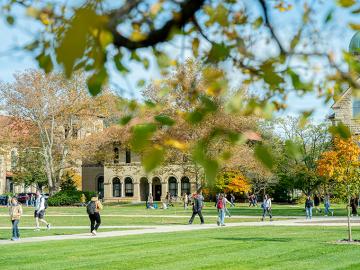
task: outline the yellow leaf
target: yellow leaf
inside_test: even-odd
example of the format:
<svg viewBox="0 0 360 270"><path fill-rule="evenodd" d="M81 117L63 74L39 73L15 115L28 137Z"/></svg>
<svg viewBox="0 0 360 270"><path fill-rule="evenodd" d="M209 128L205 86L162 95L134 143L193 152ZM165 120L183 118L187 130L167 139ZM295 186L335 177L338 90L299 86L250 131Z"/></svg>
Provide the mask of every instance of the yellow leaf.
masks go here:
<svg viewBox="0 0 360 270"><path fill-rule="evenodd" d="M113 35L108 31L101 31L99 38L100 43L103 48L105 48L110 44L113 42Z"/></svg>
<svg viewBox="0 0 360 270"><path fill-rule="evenodd" d="M155 15L160 11L162 4L160 2L156 2L158 3L153 4L150 9L150 14L154 16Z"/></svg>
<svg viewBox="0 0 360 270"><path fill-rule="evenodd" d="M164 141L165 145L173 147L182 151L184 151L188 149L188 145L186 143L178 141L178 140L173 139L169 139Z"/></svg>

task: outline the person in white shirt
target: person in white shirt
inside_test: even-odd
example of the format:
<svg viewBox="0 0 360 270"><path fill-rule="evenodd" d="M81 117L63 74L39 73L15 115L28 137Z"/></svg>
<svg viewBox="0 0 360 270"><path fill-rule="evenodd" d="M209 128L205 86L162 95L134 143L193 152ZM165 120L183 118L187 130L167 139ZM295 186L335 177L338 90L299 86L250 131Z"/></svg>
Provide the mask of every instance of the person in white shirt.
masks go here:
<svg viewBox="0 0 360 270"><path fill-rule="evenodd" d="M264 200L261 206L262 206L263 210L262 220L263 222L266 216L266 213L268 213L270 218L270 221L272 221L272 217L271 208L272 207L271 202L271 198L266 194L264 198Z"/></svg>
<svg viewBox="0 0 360 270"><path fill-rule="evenodd" d="M45 223L48 230L50 229L50 223L48 223L44 218L46 206L45 208L45 198L41 195L40 191L37 191L36 194L35 207L34 216L36 224L35 232L40 230L39 221L40 221L43 223Z"/></svg>

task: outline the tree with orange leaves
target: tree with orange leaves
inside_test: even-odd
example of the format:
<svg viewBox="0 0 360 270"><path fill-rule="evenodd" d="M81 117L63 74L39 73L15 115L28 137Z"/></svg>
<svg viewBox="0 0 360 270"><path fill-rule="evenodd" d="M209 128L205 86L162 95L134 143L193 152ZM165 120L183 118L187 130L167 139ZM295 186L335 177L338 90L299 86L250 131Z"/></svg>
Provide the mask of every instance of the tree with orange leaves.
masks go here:
<svg viewBox="0 0 360 270"><path fill-rule="evenodd" d="M333 149L331 151L327 151L323 153L317 164L317 173L329 181L335 181L335 188L339 190L342 194L346 195L348 203L347 205L348 219L348 241L352 241L352 236L350 218L350 201L353 194L357 194L359 191L359 180L360 172L359 168L360 162L359 163L360 148L358 144L358 138L350 138L346 139L335 137Z"/></svg>
<svg viewBox="0 0 360 270"><path fill-rule="evenodd" d="M227 192L238 194L242 194L250 191L251 187L251 186L245 176L239 171L235 170L230 170L232 171L225 171L219 175L219 176L216 183L216 187L217 189L222 191Z"/></svg>

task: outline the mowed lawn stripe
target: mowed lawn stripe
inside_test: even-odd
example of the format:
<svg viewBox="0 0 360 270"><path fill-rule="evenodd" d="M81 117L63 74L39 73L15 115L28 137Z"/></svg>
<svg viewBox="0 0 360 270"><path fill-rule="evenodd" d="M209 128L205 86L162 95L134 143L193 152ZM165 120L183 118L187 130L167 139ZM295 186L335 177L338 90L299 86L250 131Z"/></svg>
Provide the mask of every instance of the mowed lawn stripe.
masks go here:
<svg viewBox="0 0 360 270"><path fill-rule="evenodd" d="M0 263L7 269L90 269L94 268L105 269L251 269L354 269L360 262L359 254L360 246L334 244L333 241L346 237L346 228L298 227L240 227L238 228L225 228L199 231L168 233L120 237L103 239L75 240L22 244L4 248L0 255ZM355 238L360 236L359 230L354 230Z"/></svg>

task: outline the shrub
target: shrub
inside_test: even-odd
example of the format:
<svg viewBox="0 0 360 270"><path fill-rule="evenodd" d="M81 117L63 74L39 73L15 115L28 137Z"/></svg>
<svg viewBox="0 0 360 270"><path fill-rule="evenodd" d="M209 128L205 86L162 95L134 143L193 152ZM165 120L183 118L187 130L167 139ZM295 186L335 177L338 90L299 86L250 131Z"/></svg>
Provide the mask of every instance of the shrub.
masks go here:
<svg viewBox="0 0 360 270"><path fill-rule="evenodd" d="M83 193L86 197L86 201L90 201L92 196L96 196L96 192L88 191L83 191L85 192L74 190L61 190L61 191L52 196L48 199L48 202L49 206L67 206L76 204L81 202L81 197Z"/></svg>

